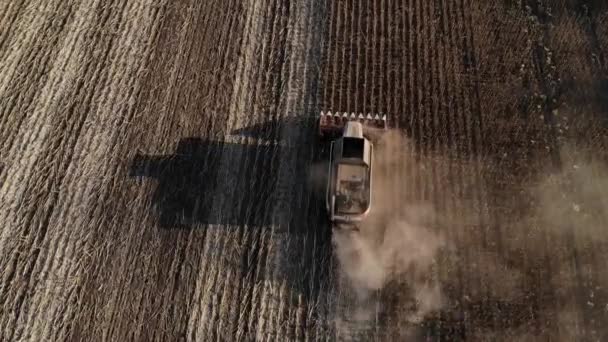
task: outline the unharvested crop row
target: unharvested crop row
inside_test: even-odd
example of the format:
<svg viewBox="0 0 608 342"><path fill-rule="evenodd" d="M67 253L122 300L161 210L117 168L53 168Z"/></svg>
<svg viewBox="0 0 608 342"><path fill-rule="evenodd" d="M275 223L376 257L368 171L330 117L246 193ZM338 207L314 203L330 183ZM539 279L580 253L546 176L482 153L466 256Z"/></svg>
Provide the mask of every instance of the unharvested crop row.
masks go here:
<svg viewBox="0 0 608 342"><path fill-rule="evenodd" d="M539 332L548 327L544 317L548 298L552 298L554 289L540 285L557 268L545 258L554 250L528 251L519 258L512 258L508 250L523 242L515 217L529 217L531 212L522 207L533 202L525 188L555 163L559 149L556 138L559 128L553 121L555 105L559 100L559 74L555 72L555 60L545 34L548 23L532 24L543 15L533 12L548 6L530 6L532 12L526 13L526 4L478 4L466 1L409 2L405 5L389 1L366 5L348 2L333 3L324 62L322 105L323 110L353 112L388 112L393 127L403 128L415 142L422 157L438 152L453 162L440 162L426 171L427 176L408 169L413 177L406 177L413 200L431 200L457 222L467 220L465 225L456 224L445 233L460 251L441 260L439 272L446 282L449 298L457 302L468 296L474 303L438 314L437 321L451 326L450 333L467 333L472 336L508 331L516 336L523 327L521 316L526 309L536 313L534 331ZM505 262L528 272L522 281L523 294L512 289L513 299L501 301L497 284L507 281L498 275ZM490 255L481 268L492 276L482 280L462 266L484 257ZM468 313L469 320L454 319L458 309ZM446 189L451 189L460 203L446 199ZM541 234L528 242L552 241L550 237ZM522 203L512 203L512 198L521 196ZM445 187L438 186L443 178L449 180ZM393 300L394 310L399 311L399 301ZM489 324L496 330L479 328ZM509 311L502 309L503 305L510 305Z"/></svg>
<svg viewBox="0 0 608 342"><path fill-rule="evenodd" d="M420 156L439 152L456 154L463 157L479 153L481 122L477 93L476 70L468 2L448 1L426 2L411 1L406 3L384 1L366 5L348 1L332 4L330 26L324 62L322 106L323 110L353 112L379 112L388 114L392 127L406 131L415 144ZM412 201L424 200L442 202L441 190L427 176L415 171L410 164L406 169L395 171L404 173L404 181L408 182L408 196ZM396 293L386 293L385 311L400 312L405 302L397 299L400 294ZM437 176L443 171L433 169L429 171ZM453 179L459 182L466 176L462 175ZM375 322L379 326L391 326L387 323ZM446 168L451 166L439 165Z"/></svg>
<svg viewBox="0 0 608 342"><path fill-rule="evenodd" d="M323 109L331 111L365 113L388 113L392 126L404 129L425 148L435 149L442 145L458 145L471 150L479 138L478 102L475 98L475 73L471 34L461 34L470 24L466 2L411 2L403 4L392 1L380 2L365 5L346 1L333 5L329 32L326 42L332 53L325 53L323 83ZM455 142L458 136L455 131L464 132L469 142ZM450 109L456 113L457 117L446 116ZM446 120L440 118L445 112Z"/></svg>

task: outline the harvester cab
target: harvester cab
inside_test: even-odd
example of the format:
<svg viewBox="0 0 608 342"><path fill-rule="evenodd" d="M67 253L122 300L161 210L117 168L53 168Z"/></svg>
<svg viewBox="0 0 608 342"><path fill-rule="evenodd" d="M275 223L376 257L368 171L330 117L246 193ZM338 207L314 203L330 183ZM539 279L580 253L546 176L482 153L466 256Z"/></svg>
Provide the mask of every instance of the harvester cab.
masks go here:
<svg viewBox="0 0 608 342"><path fill-rule="evenodd" d="M336 114L321 112L319 120L319 133L321 137L331 139L328 172L328 180L326 190L326 207L331 221L339 228L357 229L357 223L363 220L368 214L371 208L372 200L373 144L369 136L376 136L386 130L387 126L386 116L374 115Z"/></svg>

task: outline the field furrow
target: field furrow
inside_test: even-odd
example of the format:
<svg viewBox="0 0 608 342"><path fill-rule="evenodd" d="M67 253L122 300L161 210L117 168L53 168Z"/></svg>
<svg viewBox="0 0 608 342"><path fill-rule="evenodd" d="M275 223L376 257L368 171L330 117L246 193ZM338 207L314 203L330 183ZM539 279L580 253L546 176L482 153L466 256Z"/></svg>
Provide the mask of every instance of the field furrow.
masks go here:
<svg viewBox="0 0 608 342"><path fill-rule="evenodd" d="M133 39L138 39L147 29L146 24L140 23L138 34L127 27L124 28L124 40L119 40L117 44L122 44L125 48L113 50L119 53L108 58L115 63L108 64L108 75L119 73L125 78L112 78L113 82L101 88L87 90L98 94L100 103L100 111L89 116L73 115L76 120L74 128L80 131L84 124L85 119L97 123L74 135L83 137L77 140L81 145L75 145L72 149L76 155L68 159L70 163L66 173L69 178L63 179L61 187L71 196L66 199L60 190L59 199L65 198L61 203L66 203L67 207L58 206L47 223L51 227L79 227L88 220L84 217L80 206L72 204L71 200L81 203L91 199L91 193L97 189L98 178L88 178L86 172L78 171L79 167L87 171L104 156L113 156L107 152L113 149L112 141L120 131L114 129L122 125L123 116L115 117L116 110L128 116L128 99L132 94L115 90L123 88L134 89L132 82L138 78L137 72L142 68L136 63L140 61L139 50L132 48ZM42 292L40 300L33 298L32 303L42 303L39 311L52 315L64 306L53 301L45 303L44 299L52 298L51 293L68 302L72 301L71 297L62 294L62 289L66 288L71 296L79 295L72 291L73 286L78 286L77 279L81 278L79 270L83 265L80 259L72 254L81 255L84 246L88 244L87 237L90 235L83 232L72 232L64 228L62 233L49 231L56 239L52 239L48 247L49 251L58 251L55 255L51 254L41 271L43 275L53 275L49 278L41 277L38 282L47 292ZM43 322L44 326L35 330L45 335L53 327L46 324L54 319L32 316L30 324L36 327L36 322ZM145 20L146 16L137 13L147 8L145 3L131 4L128 11ZM97 170L104 176L105 170L101 167ZM100 179L111 179L113 175L111 174ZM70 177L76 176L76 181L71 183ZM69 208L74 208L75 212L70 213ZM99 83L104 84L103 75ZM114 67L124 67L124 69L114 69ZM102 89L107 92L97 93ZM109 102L104 106L104 100ZM87 113L86 108L82 113Z"/></svg>
<svg viewBox="0 0 608 342"><path fill-rule="evenodd" d="M26 0L21 1L7 1L0 4L0 13L3 13L0 17L0 51L6 51L11 39L18 30L15 26L19 25L23 21L20 21L24 12L26 5ZM4 53L0 53L0 60L3 60Z"/></svg>
<svg viewBox="0 0 608 342"><path fill-rule="evenodd" d="M608 278L604 273L608 243L607 106L606 94L607 6L596 0L532 0L495 2L466 0L293 1L281 0L194 0L30 1L0 1L0 340L232 341L271 340L558 341L607 339ZM356 232L346 232L327 220L325 195L328 146L317 138L319 112L387 115L390 131L374 140L372 210Z"/></svg>
<svg viewBox="0 0 608 342"><path fill-rule="evenodd" d="M69 94L57 93L55 88L79 91L75 88L77 81L77 75L68 75L57 72L67 65L80 63L78 59L87 56L83 50L80 55L73 55L71 50L82 46L82 41L76 41L77 35L73 35L62 48L59 54L58 69L54 75L44 87L32 115L26 123L32 132L21 136L21 141L6 155L7 165L2 185L3 211L0 217L3 228L0 243L5 251L15 251L22 248L36 252L35 257L40 251L40 246L43 242L46 229L44 219L52 210L46 211L47 207L40 206L48 200L43 195L55 197L55 191L50 191L48 182L52 182L54 172L59 180L66 176L60 172L60 165L52 163L41 168L35 163L46 158L45 152L52 146L47 140L50 135L54 123L61 125L61 115L41 115L42 110L50 110L63 108L61 103L57 100ZM9 253L10 258L3 259L3 302L8 299L6 292L14 284L13 280L19 264L23 267L24 257L16 253ZM75 141L70 135L54 135L61 141ZM66 158L54 159L58 161L69 162L69 153ZM42 170L37 174L32 170ZM43 209L47 213L39 213ZM86 21L86 16L81 18ZM55 183L55 188L60 184Z"/></svg>
<svg viewBox="0 0 608 342"><path fill-rule="evenodd" d="M10 54L3 59L2 66L6 67L2 73L3 77L0 81L0 95L3 99L3 107L0 113L0 122L6 130L2 132L2 146L10 146L16 134L20 129L21 124L31 110L30 106L35 100L35 96L39 86L45 83L45 77L52 65L48 65L55 60L56 46L61 43L67 32L66 27L70 27L76 5L68 4L63 6L59 3L50 2L47 8L33 10L35 16L41 12L47 16L38 16L27 28L26 32L20 36L16 47L10 49ZM36 32L31 32L31 28L41 30L45 34L42 40L31 40L31 44L21 44L28 41ZM37 21L40 17L47 20L40 22L40 27L36 28Z"/></svg>

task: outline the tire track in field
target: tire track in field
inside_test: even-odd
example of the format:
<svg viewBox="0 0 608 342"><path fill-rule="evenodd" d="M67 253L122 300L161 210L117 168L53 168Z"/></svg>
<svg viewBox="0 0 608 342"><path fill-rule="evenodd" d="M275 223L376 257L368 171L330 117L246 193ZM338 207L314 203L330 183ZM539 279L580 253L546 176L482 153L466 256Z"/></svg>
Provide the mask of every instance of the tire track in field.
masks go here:
<svg viewBox="0 0 608 342"><path fill-rule="evenodd" d="M255 120L265 122L278 122L277 127L272 127L262 138L271 142L271 147L265 149L270 156L261 156L257 152L256 159L263 158L258 166L261 177L258 181L272 188L275 188L281 145L273 145L280 140L279 129L282 123L279 112L281 103L285 66L285 56L288 52L289 31L287 25L290 13L289 4L283 1L275 1L271 4L270 13L264 17L272 18L268 24L270 25L267 44L268 52L262 55L266 72L265 76L259 82L254 96L259 99L253 103ZM242 245L251 250L243 254L242 265L247 269L242 278L253 285L243 286L239 294L246 304L242 309L243 322L234 322L238 326L236 336L240 339L253 336L263 318L255 309L263 306L263 293L260 289L264 279L270 232L270 228L265 227L247 227L242 230ZM270 215L272 204L272 189L258 197L266 199L257 212L266 217ZM244 203L257 201L252 197L244 200ZM256 214L250 212L245 215Z"/></svg>
<svg viewBox="0 0 608 342"><path fill-rule="evenodd" d="M224 336L233 330L230 310L234 308L231 304L236 304L237 296L232 297L236 291L237 285L235 285L239 271L230 267L223 279L222 285L224 290L221 294L221 301L218 303L219 309L216 316L213 321L207 324L217 324L217 336ZM242 7L238 2L233 2L225 13L240 13L237 15L231 15L228 24L222 31L219 46L229 45L228 43L236 37L242 36L242 31L239 27L242 18L246 18L246 15L241 15ZM226 259L221 262L217 261L221 265L233 265L238 259L238 253L232 253L235 244L229 244L234 236L232 232L228 232L226 240L228 243L223 250L226 254ZM223 56L222 60L226 61L231 55L235 55L235 63L238 63L235 53L243 47L239 44L235 44L234 50L225 49L221 52ZM229 73L231 69L226 63L222 63L221 68L222 72ZM226 108L232 105L231 98L226 97ZM237 183L234 189L243 189L243 183ZM225 113L225 120L230 121L230 113ZM221 168L216 168L216 175L220 175L222 170ZM214 92L214 97L221 97L220 92ZM224 134L226 126L224 126L218 135ZM220 166L224 156L225 152L219 159ZM207 226L207 229L217 229L218 227ZM208 243L208 234L205 234L205 242ZM218 200L218 196L214 196L214 204ZM245 159L245 163L241 163L242 167L245 167L247 161ZM230 228L227 225L219 229ZM234 87L232 87L232 97L234 94ZM229 78L234 79L234 73ZM223 194L222 190L218 190ZM213 207L211 210L213 214Z"/></svg>
<svg viewBox="0 0 608 342"><path fill-rule="evenodd" d="M317 94L317 78L319 74L320 50L322 44L320 33L324 32L324 5L319 2L302 1L290 4L289 10L288 33L288 48L282 76L286 83L285 87L277 98L281 119L285 122L294 121L298 124L282 126L280 133L281 145L287 147L280 149L277 181L272 198L274 205L271 209L272 217L272 228L270 232L268 250L264 268L264 285L260 302L268 304L261 308L260 319L257 328L257 339L292 339L299 334L298 327L303 327L303 312L309 304L313 308L319 294L317 291L307 291L307 286L303 282L301 271L322 267L303 252L307 244L306 240L313 228L309 222L297 219L305 205L307 189L304 179L307 173L308 161L303 158L310 150L310 146L316 140L311 136L313 129L310 116L316 117L318 109L315 98ZM294 264L303 262L310 267L297 268Z"/></svg>
<svg viewBox="0 0 608 342"><path fill-rule="evenodd" d="M277 250L277 239L276 235L277 225L281 226L285 222L276 222L276 207L282 205L285 199L275 197L282 184L282 177L281 173L285 164L285 156L291 149L290 139L284 135L284 129L291 129L286 117L284 116L285 104L289 102L292 95L293 62L300 62L294 55L301 43L297 36L301 29L295 26L293 21L303 14L299 10L303 2L291 3L282 3L281 7L284 11L285 19L281 24L281 32L284 36L285 41L284 54L281 60L280 70L276 71L282 87L272 89L273 97L269 100L275 108L275 118L283 123L273 133L281 148L276 150L272 160L276 163L276 173L272 192L269 196L270 207L268 208L271 226L265 229L262 233L264 245L254 258L256 262L256 279L252 294L252 307L259 308L255 320L247 330L252 338L260 339L273 337L279 339L283 325L281 321L284 317L284 283L274 276ZM255 316L250 316L250 320Z"/></svg>
<svg viewBox="0 0 608 342"><path fill-rule="evenodd" d="M296 284L296 289L301 289L301 294L297 296L296 328L296 339L307 339L328 340L334 334L333 321L334 293L333 282L334 266L331 254L331 228L327 222L323 198L307 188L299 203L295 200L293 206L301 208L292 216L293 228L302 246L298 247L303 253L293 253L291 257L292 263L305 271ZM309 59L315 63L311 70L316 70L319 78L312 78L305 91L311 112L309 115L315 116L319 110L331 108L330 95L333 88L329 86L332 75L330 66L332 59L331 48L335 41L336 26L332 16L336 2L325 4L317 4L314 18L311 24L313 28L312 41L316 43L308 52ZM316 143L317 130L316 117L306 129L310 140L302 146L308 145L308 150L303 147L300 172L309 167L323 162L323 151ZM362 28L357 28L357 37L361 36ZM362 55L358 50L357 55ZM307 171L305 177L309 177Z"/></svg>
<svg viewBox="0 0 608 342"><path fill-rule="evenodd" d="M217 321L210 322L204 318L200 319L201 313L217 320L219 316L217 311L208 311L213 309L204 303L221 297L215 293L222 291L215 288L215 284L206 273L212 271L211 275L221 275L225 272L234 275L234 269L225 270L221 269L224 261L232 256L225 256L212 251L214 245L218 239L225 242L228 249L235 247L231 237L235 237L238 229L236 227L210 226L209 231L206 235L204 251L205 257L200 259L201 265L201 274L197 283L194 297L196 302L203 301L202 305L195 305L193 315L190 316L188 336L194 339L199 335L204 335L210 331L222 333L216 329L217 325ZM223 185L223 190L217 190L222 194L222 198L216 199L215 204L216 209L220 207L225 208L230 207L230 204L237 204L232 193L234 183L226 183L230 179L229 174L222 174L218 172L223 177L220 181ZM243 62L237 64L237 80L234 87L243 86L249 89L248 83L244 83L240 81L241 77L247 77L244 81L250 79L251 64L244 65L248 70L243 72ZM227 123L221 129L221 139L225 139L227 143L231 143L230 139L226 139L231 129L237 124L241 124L241 122L234 123L231 117ZM218 165L220 169L225 171L229 161L238 161L240 158L233 160L236 156L232 154L224 153L223 158L223 164ZM247 17L250 24L257 23L259 15L258 9L252 14L253 8L249 8ZM251 59L257 56L255 49L256 40L253 40L252 45L253 49L241 55L242 57ZM240 97L247 101L243 96L250 96L249 90L238 90L236 87L233 93L233 97ZM230 114L242 116L248 112L244 108L237 111L230 109ZM227 228L231 229L231 232L221 231ZM246 41L250 41L251 37L245 36ZM223 311L229 309L224 304ZM252 3L251 6L259 6L259 4ZM253 34L258 35L259 28ZM206 265L210 265L212 269L207 269ZM219 210L212 210L217 215ZM206 322L204 325L197 322ZM251 31L251 28L247 29L248 25L245 29ZM224 169L221 169L221 165L224 165ZM236 175L233 179L239 179ZM229 289L229 293L234 292Z"/></svg>
<svg viewBox="0 0 608 342"><path fill-rule="evenodd" d="M217 326L217 331L210 330L212 339L223 331L229 331L236 336L248 335L259 319L254 308L260 307L260 302L255 306L257 278L264 272L263 263L266 253L268 232L266 227L246 224L247 220L234 228L234 234L228 238L228 250L236 249L232 254L233 260L228 259L223 262L240 264L240 269L232 271L240 281L237 285L225 280L223 286L237 294L232 298L225 299L225 290L219 293L220 308L216 318L209 325ZM286 19L285 2L276 0L266 4L264 25L260 33L260 63L254 62L248 66L259 65L264 72L257 72L253 79L254 91L247 95L251 108L239 114L248 113L246 120L234 120L232 129L250 127L259 120L275 120L277 105L275 84L281 83L281 73L282 59L280 54L285 48L285 27L283 23ZM229 200L223 204L223 212L234 212L241 217L259 217L263 223L271 204L270 193L276 179L275 171L278 151L273 142L279 140L275 129L260 138L270 141L270 146L261 146L258 141L243 140L244 146L254 147L254 151L243 153L240 157L241 168L229 178L237 179L236 184L231 188ZM248 193L243 197L241 189L253 186L257 183L266 189L259 193ZM230 302L242 302L246 298L245 304L238 314L231 309ZM248 169L253 171L254 179L247 181L244 175ZM243 316L242 324L237 316ZM222 325L229 325L225 329ZM261 203L254 204L257 200Z"/></svg>
<svg viewBox="0 0 608 342"><path fill-rule="evenodd" d="M192 339L199 339L216 334L218 338L226 333L234 333L230 331L223 332L218 330L217 316L220 314L214 310L214 306L219 308L219 299L222 294L218 284L221 274L230 278L238 273L238 269L231 267L227 269L222 269L235 255L224 254L223 250L230 250L236 247L238 241L239 228L227 225L207 226L204 244L204 252L199 261L201 270L197 280L194 296L195 302L189 319L187 336ZM243 33L243 41L240 47L241 54L236 65L236 72L234 86L231 97L229 115L219 134L220 139L227 143L233 142L229 136L230 132L253 119L250 112L251 102L250 91L256 87L259 71L254 67L256 60L266 47L257 39L262 35L266 22L261 20L264 8L264 4L260 2L251 2L246 5L246 22ZM217 195L210 210L211 214L220 217L228 217L224 209L232 210L231 205L237 204L233 191L238 188L239 175L234 173L240 170L230 167L244 161L242 153L235 154L228 151L222 153L217 165L218 183L214 191ZM218 244L223 247L216 249ZM238 254L233 261L238 260ZM230 309L223 306L224 310ZM250 246L244 246L245 250Z"/></svg>
<svg viewBox="0 0 608 342"><path fill-rule="evenodd" d="M359 36L366 38L362 32L366 29L365 23L358 27L352 23L354 19L350 1L340 1L327 4L329 26L327 33L321 32L325 37L326 42L323 46L323 64L322 73L323 77L322 92L323 96L320 103L324 106L320 109L335 112L350 112L360 109L351 107L350 100L353 96L348 92L352 84L352 59L366 58L367 52L359 48L359 44L352 46L356 43L360 43ZM319 249L319 259L328 265L323 285L326 292L325 296L319 298L319 308L308 317L309 321L317 320L314 335L316 339L330 339L335 338L335 326L336 310L341 294L337 285L339 281L334 274L335 261L329 252L325 258L322 254L324 249ZM327 230L327 244L330 244L331 227L326 221L326 215L324 207L324 199L317 197L317 210L309 220L313 222L319 222L320 228ZM310 138L315 139L317 135L316 129ZM363 68L364 74L357 77L368 77ZM319 149L314 149L312 153L319 153ZM352 51L357 51L357 56L352 55ZM356 29L357 41L353 35ZM321 266L312 264L309 268ZM367 88L367 82L362 86ZM315 116L319 113L310 113ZM364 97L362 106L366 100ZM324 232L320 232L322 238Z"/></svg>

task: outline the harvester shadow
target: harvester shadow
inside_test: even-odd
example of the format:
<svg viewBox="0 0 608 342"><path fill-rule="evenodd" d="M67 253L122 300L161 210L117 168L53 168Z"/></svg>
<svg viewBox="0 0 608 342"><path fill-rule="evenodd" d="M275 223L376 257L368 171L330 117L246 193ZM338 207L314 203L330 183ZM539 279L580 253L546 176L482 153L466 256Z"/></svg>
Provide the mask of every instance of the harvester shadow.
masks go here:
<svg viewBox="0 0 608 342"><path fill-rule="evenodd" d="M158 183L152 199L153 206L158 215L159 226L164 229L189 229L199 225L265 226L272 223L270 219L272 191L276 182L278 163L277 156L281 154L282 147L275 145L250 145L230 142L208 141L198 138L186 138L179 142L174 154L166 155L136 155L131 166L130 177L143 177L154 178Z"/></svg>
<svg viewBox="0 0 608 342"><path fill-rule="evenodd" d="M242 231L257 231L260 236L270 236L269 231L274 236L285 236L281 240L287 243L280 261L287 281L294 294L298 293L313 306L318 302L328 277L328 257L331 253L330 227L325 219L321 201L315 188L308 182L311 164L320 158L315 146L280 144L270 141L287 125L296 125L302 123L297 120L278 120L255 125L234 131L233 142L211 141L198 138L186 138L179 141L174 153L163 155L136 155L130 167L130 176L142 180L149 178L156 182L151 204L160 228L169 231L177 229L238 229ZM282 164L287 162L295 162L297 166L282 183L288 182L288 191L279 188ZM258 257L265 258L266 243L254 242ZM244 137L259 139L257 143L242 143ZM250 260L243 263L251 264Z"/></svg>
<svg viewBox="0 0 608 342"><path fill-rule="evenodd" d="M277 118L235 129L234 129L229 133L235 136L258 139L259 140L269 140L280 135L280 131L295 131L315 124L314 119L309 117L292 116L287 118Z"/></svg>
<svg viewBox="0 0 608 342"><path fill-rule="evenodd" d="M292 297L292 305L299 306L303 304L298 300L303 299L310 309L309 318L314 322L324 320L318 316L328 309L324 306L331 302L328 297L334 276L333 249L331 237L332 229L325 212L325 188L327 179L325 173L329 156L329 140L318 140L317 116L304 117L300 116L270 120L233 130L231 134L256 140L260 142L272 143L281 132L297 132L300 136L281 136L284 145L280 147L285 159L281 161L291 164L288 176L290 189L287 198L280 196L273 201L275 206L284 201L280 215L286 215L283 220L281 230L287 233L287 239L283 239L285 244L280 248L285 252L279 260L279 267L286 276L293 293L302 294L301 298Z"/></svg>
<svg viewBox="0 0 608 342"><path fill-rule="evenodd" d="M313 122L307 118L272 120L231 131L233 141L214 141L197 138L185 138L179 141L174 153L165 155L154 155L136 154L130 166L130 177L141 179L151 178L156 180L157 186L152 199L153 210L157 213L159 226L163 229L190 229L197 225L267 226L273 224L272 214L279 171L282 162L281 157L296 158L299 166L298 178L293 180L295 186L299 186L300 193L293 196L316 196L320 190L317 177L317 184L313 184L310 172L316 170L309 165L319 161L319 153L314 152L310 160L303 160L302 155L311 153L311 146L306 144L292 145L278 142L279 132L289 126L294 127ZM242 142L244 137L258 140L252 143Z"/></svg>

